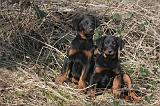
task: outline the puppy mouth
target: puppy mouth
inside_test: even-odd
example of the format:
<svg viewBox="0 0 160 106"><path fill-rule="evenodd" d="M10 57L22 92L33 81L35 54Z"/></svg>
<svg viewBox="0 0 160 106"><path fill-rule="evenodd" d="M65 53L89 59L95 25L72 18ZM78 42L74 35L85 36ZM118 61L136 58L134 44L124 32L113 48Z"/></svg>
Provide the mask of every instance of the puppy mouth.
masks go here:
<svg viewBox="0 0 160 106"><path fill-rule="evenodd" d="M86 34L86 38L88 39L92 39L93 37L94 36L90 34Z"/></svg>
<svg viewBox="0 0 160 106"><path fill-rule="evenodd" d="M85 33L87 38L89 37L93 37L94 33L92 32L87 32L89 33Z"/></svg>
<svg viewBox="0 0 160 106"><path fill-rule="evenodd" d="M86 38L90 39L93 38L94 32L89 32L85 33Z"/></svg>
<svg viewBox="0 0 160 106"><path fill-rule="evenodd" d="M113 51L112 51L105 50L104 53L105 56L112 56L116 53Z"/></svg>
<svg viewBox="0 0 160 106"><path fill-rule="evenodd" d="M90 28L90 29L85 30L86 34L92 34L93 36L94 32L94 29Z"/></svg>

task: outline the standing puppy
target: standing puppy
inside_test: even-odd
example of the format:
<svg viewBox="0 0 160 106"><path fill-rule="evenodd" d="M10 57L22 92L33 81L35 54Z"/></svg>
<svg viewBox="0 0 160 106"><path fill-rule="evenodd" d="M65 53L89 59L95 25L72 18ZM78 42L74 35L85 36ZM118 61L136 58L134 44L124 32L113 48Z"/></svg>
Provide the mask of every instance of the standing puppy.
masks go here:
<svg viewBox="0 0 160 106"><path fill-rule="evenodd" d="M93 55L94 50L93 37L95 28L98 27L98 21L94 16L90 15L80 15L82 16L77 16L73 21L73 26L74 28L77 32L77 34L75 38L71 43L70 48L69 48L67 53L67 57L64 62L60 77L57 78L60 83L66 82L65 81L69 78L70 78L76 82L78 83L78 88L81 89L85 88L87 83L90 78L90 75L93 71L94 64Z"/></svg>
<svg viewBox="0 0 160 106"><path fill-rule="evenodd" d="M120 66L120 62L118 58L118 52L124 47L124 43L122 39L120 37L116 37L111 35L106 36L102 37L97 40L96 44L98 48L100 53L97 55L95 64L95 68L94 73L91 78L90 85L96 84L96 88L111 88L112 90L113 95L116 97L120 97L121 95L121 88L125 85L127 85L128 89L128 95L125 97L134 100L139 100L140 98L136 96L136 95L132 90L132 84L131 79L128 74L127 74L123 71L122 71ZM93 90L92 95L93 97L95 94L96 90Z"/></svg>

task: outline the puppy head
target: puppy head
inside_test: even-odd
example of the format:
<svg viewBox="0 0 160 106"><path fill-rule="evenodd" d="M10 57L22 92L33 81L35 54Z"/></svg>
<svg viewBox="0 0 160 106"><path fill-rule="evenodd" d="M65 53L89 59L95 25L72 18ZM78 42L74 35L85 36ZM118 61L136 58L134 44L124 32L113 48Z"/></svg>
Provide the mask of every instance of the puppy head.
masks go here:
<svg viewBox="0 0 160 106"><path fill-rule="evenodd" d="M98 26L100 23L99 22L94 16L90 15L79 15L81 16L76 16L75 20L74 18L73 21L73 26L74 30L78 31L79 33L83 33L83 37L84 36L87 38L93 37L94 31Z"/></svg>
<svg viewBox="0 0 160 106"><path fill-rule="evenodd" d="M123 42L122 38L113 36L111 35L107 35L109 36L100 37L102 38L97 39L96 44L100 51L104 53L105 55L109 55L112 56L117 54L118 52L118 50L122 50L122 49L124 46L124 40Z"/></svg>

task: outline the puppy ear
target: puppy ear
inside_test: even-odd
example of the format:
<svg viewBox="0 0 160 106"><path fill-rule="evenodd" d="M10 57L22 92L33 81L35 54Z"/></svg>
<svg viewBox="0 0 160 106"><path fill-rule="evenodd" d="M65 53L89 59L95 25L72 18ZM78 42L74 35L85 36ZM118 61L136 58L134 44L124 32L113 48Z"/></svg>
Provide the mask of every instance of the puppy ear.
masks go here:
<svg viewBox="0 0 160 106"><path fill-rule="evenodd" d="M121 37L115 37L117 38L117 42L120 50L122 50L123 49L125 44Z"/></svg>
<svg viewBox="0 0 160 106"><path fill-rule="evenodd" d="M103 43L105 38L107 37L105 36L101 37L96 40L96 47L101 51L103 47Z"/></svg>
<svg viewBox="0 0 160 106"><path fill-rule="evenodd" d="M79 24L83 18L84 17L80 15L76 15L74 19L72 21L73 26L73 30L78 31L80 30L79 25Z"/></svg>
<svg viewBox="0 0 160 106"><path fill-rule="evenodd" d="M95 23L95 28L96 28L101 24L98 18L96 17L94 17Z"/></svg>

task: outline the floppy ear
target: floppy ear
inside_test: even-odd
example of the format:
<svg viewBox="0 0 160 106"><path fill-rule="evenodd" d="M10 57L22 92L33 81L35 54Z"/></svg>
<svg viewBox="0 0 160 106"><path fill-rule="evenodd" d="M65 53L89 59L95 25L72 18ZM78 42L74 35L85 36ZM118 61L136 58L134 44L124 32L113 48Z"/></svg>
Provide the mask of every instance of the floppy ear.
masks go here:
<svg viewBox="0 0 160 106"><path fill-rule="evenodd" d="M119 49L122 50L123 49L125 44L121 37L116 37Z"/></svg>
<svg viewBox="0 0 160 106"><path fill-rule="evenodd" d="M108 35L114 35L116 32L116 30L112 28L108 28L107 30L106 28L105 34Z"/></svg>
<svg viewBox="0 0 160 106"><path fill-rule="evenodd" d="M78 31L80 30L79 25L79 24L83 18L83 16L81 15L76 15L74 19L72 21L73 26L73 30Z"/></svg>
<svg viewBox="0 0 160 106"><path fill-rule="evenodd" d="M103 47L103 43L105 38L106 38L106 36L102 36L104 37L101 37L96 40L96 44L97 48L101 51Z"/></svg>
<svg viewBox="0 0 160 106"><path fill-rule="evenodd" d="M94 17L95 23L95 28L96 28L101 24L98 18L96 17Z"/></svg>

